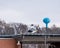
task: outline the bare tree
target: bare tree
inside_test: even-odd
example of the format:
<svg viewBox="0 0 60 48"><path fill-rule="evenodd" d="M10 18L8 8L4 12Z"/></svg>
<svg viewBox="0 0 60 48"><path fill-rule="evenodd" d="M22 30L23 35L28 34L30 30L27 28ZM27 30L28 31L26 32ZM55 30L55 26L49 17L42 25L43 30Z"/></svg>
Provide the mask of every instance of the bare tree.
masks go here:
<svg viewBox="0 0 60 48"><path fill-rule="evenodd" d="M28 28L27 25L21 24L20 24L18 28L20 33L21 31L22 33L26 32Z"/></svg>

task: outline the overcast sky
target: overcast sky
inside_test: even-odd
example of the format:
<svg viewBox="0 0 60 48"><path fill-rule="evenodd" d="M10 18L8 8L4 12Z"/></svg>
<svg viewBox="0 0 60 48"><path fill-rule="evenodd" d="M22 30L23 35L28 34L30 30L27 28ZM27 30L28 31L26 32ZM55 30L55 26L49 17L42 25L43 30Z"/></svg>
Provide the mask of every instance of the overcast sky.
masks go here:
<svg viewBox="0 0 60 48"><path fill-rule="evenodd" d="M42 22L43 18L48 17L51 19L50 25L55 24L60 25L60 0L0 0L0 17L1 19L6 21L7 22L20 22L26 24L32 24L30 23L36 24L40 24L42 26L45 24Z"/></svg>

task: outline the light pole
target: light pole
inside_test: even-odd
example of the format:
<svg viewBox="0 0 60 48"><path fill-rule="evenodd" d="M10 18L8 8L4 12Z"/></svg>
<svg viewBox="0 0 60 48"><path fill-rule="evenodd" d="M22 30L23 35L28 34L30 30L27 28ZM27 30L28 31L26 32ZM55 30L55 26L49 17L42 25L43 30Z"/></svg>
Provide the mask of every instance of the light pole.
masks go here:
<svg viewBox="0 0 60 48"><path fill-rule="evenodd" d="M46 36L48 25L48 24L50 21L50 19L48 18L44 18L43 21L46 25L45 37L45 43L44 41L45 45L45 48L47 48L46 41L46 37L48 36Z"/></svg>

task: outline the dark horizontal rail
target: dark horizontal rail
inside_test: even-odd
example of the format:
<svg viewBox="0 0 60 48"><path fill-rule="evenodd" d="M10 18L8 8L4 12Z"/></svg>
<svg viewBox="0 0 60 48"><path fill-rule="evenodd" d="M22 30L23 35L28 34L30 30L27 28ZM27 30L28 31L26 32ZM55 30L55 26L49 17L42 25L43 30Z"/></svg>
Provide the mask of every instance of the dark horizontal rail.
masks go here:
<svg viewBox="0 0 60 48"><path fill-rule="evenodd" d="M60 37L60 34L18 34L16 35L0 35L0 38L13 38L18 37L19 38L25 36L49 36L56 37Z"/></svg>
<svg viewBox="0 0 60 48"><path fill-rule="evenodd" d="M60 34L21 34L24 36L60 36Z"/></svg>
<svg viewBox="0 0 60 48"><path fill-rule="evenodd" d="M0 38L15 38L20 37L20 35L0 35Z"/></svg>

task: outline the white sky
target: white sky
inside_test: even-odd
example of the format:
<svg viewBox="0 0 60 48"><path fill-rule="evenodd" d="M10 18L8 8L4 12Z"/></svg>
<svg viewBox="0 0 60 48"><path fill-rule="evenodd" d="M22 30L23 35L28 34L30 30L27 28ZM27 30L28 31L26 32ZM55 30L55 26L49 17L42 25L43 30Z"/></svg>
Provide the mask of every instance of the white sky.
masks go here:
<svg viewBox="0 0 60 48"><path fill-rule="evenodd" d="M6 21L7 22L21 22L25 24L29 24L33 23L34 24L38 24L42 26L45 26L43 22L42 23L43 18L48 17L51 19L50 25L48 26L54 25L52 24L57 24L57 26L60 26L60 0L0 0L0 17L1 19Z"/></svg>

